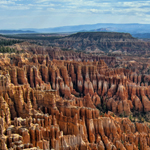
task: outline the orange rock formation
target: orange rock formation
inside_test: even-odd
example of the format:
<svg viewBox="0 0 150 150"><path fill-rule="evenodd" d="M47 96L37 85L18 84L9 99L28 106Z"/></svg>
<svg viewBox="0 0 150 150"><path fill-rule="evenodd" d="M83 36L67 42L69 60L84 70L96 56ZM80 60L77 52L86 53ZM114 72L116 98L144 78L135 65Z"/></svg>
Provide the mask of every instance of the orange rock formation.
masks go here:
<svg viewBox="0 0 150 150"><path fill-rule="evenodd" d="M4 63L1 67L0 74L0 149L4 150L11 149L15 150L26 149L40 149L71 150L122 150L150 150L150 128L145 124L131 122L128 117L124 118L117 117L117 115L125 114L125 116L129 116L133 109L140 112L150 112L150 87L146 84L141 83L144 81L148 83L150 78L146 77L141 79L141 75L133 76L133 72L122 68L112 70L108 68L104 61L82 62L59 60L50 61L48 56L36 55L32 56L25 54L20 54L19 56L15 55L11 56L12 61L10 65ZM105 106L109 112L103 116L97 108L97 106Z"/></svg>

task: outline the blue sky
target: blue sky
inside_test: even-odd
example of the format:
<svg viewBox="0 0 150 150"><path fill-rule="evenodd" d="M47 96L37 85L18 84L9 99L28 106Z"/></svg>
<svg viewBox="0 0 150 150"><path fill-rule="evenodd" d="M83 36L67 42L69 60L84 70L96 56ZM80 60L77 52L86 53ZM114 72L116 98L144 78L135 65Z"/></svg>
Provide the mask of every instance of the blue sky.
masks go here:
<svg viewBox="0 0 150 150"><path fill-rule="evenodd" d="M133 1L125 0L0 0L0 29L11 29L34 28L42 28L55 27L71 25L91 24L100 23L137 23L150 24L150 1L146 0L142 1L143 0L131 0Z"/></svg>

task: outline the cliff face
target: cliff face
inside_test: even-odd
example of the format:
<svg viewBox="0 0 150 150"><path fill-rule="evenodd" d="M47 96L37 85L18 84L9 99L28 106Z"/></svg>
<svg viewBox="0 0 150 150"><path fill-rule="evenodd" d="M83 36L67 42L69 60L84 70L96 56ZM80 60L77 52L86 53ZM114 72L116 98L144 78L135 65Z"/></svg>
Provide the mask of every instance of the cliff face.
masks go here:
<svg viewBox="0 0 150 150"><path fill-rule="evenodd" d="M70 54L67 54L69 50L73 50L72 51L71 53L76 54L73 52L78 51L93 54L103 54L108 53L114 56L115 55L125 54L132 55L145 55L150 54L149 50L150 46L150 42L149 41L145 41L134 38L128 33L107 32L81 32L67 36L55 38L49 38L45 39L41 38L45 35L39 35L39 40L35 35L35 40L28 38L31 39L27 41L33 43L38 43L39 45L43 45L43 47L35 45L29 48L30 44L26 42L22 43L16 44L12 47L20 51L23 50L27 50L35 52L45 53L44 51L47 49L52 49L47 46L58 47L62 49L62 50L67 51L66 55L67 59ZM62 60L65 56L58 55L58 57L62 58ZM25 38L24 37L22 34L22 38ZM17 37L20 38L21 38L21 37Z"/></svg>
<svg viewBox="0 0 150 150"><path fill-rule="evenodd" d="M1 65L0 76L0 144L0 149L4 150L9 149L44 149L67 150L71 149L82 150L86 149L97 150L116 150L120 149L125 150L137 150L139 149L146 150L150 149L150 141L149 137L150 129L146 123L133 122L129 115L134 111L146 113L150 112L150 89L149 84L150 80L149 76L136 75L131 71L122 68L114 69L110 69L103 60L95 61L92 62L88 61L78 62L80 61L55 60L51 61L47 55L37 55L19 54L21 55L4 56L9 60L11 56L11 63ZM117 117L120 115L127 116L127 117L122 118ZM100 112L97 108L101 110Z"/></svg>
<svg viewBox="0 0 150 150"><path fill-rule="evenodd" d="M150 47L150 43L148 42L146 42L133 38L130 34L126 33L105 32L104 32L78 32L80 33L73 34L69 36L67 36L63 38L57 39L51 42L56 46L60 46L59 47L67 49L80 50L91 53L96 52L98 53L102 51L107 53L111 50L112 51L121 50L119 51L126 52L132 54L145 54L146 49Z"/></svg>

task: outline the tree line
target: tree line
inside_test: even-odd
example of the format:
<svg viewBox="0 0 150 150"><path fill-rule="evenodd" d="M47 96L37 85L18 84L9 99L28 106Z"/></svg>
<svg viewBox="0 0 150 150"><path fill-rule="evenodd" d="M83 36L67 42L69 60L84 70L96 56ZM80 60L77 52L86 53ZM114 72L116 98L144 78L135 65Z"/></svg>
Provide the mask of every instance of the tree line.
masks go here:
<svg viewBox="0 0 150 150"><path fill-rule="evenodd" d="M10 40L0 39L0 53L19 53L19 51L16 51L14 48L6 47L17 43L19 43L23 42L19 40Z"/></svg>
<svg viewBox="0 0 150 150"><path fill-rule="evenodd" d="M0 46L7 46L12 45L17 43L21 43L23 41L17 40L9 40L1 39L0 42Z"/></svg>
<svg viewBox="0 0 150 150"><path fill-rule="evenodd" d="M1 46L0 47L0 53L15 53L17 51L13 48Z"/></svg>

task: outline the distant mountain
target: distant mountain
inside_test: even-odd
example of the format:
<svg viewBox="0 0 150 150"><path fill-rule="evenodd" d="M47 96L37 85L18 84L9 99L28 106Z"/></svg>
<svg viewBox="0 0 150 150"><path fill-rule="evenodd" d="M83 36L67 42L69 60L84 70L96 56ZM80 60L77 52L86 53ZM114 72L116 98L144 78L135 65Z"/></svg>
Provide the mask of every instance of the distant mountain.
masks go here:
<svg viewBox="0 0 150 150"><path fill-rule="evenodd" d="M96 29L89 31L92 32L108 32L112 31L108 28L98 28L100 29Z"/></svg>
<svg viewBox="0 0 150 150"><path fill-rule="evenodd" d="M145 34L150 33L150 24L140 24L136 23L132 24L122 24L104 23L97 23L99 24L94 24L80 25L70 26L66 26L51 28L46 28L40 29L32 28L17 30L0 30L0 33L3 34L14 34L31 33L70 33L83 32L117 32L129 33L135 37L139 38L143 37L144 38L150 37Z"/></svg>
<svg viewBox="0 0 150 150"><path fill-rule="evenodd" d="M146 39L150 39L150 33L138 33L136 34L132 34L133 37L137 38Z"/></svg>
<svg viewBox="0 0 150 150"><path fill-rule="evenodd" d="M31 33L37 33L35 31L25 30L27 31L19 30L0 30L0 34L18 34Z"/></svg>
<svg viewBox="0 0 150 150"><path fill-rule="evenodd" d="M129 34L146 33L150 33L150 24L120 24L104 23L100 23L98 24L84 25L68 26L59 27L53 28L37 29L30 29L32 30L39 33L52 33L69 32L78 32L83 31L81 32L86 31L84 32L91 31L101 31L99 32L103 31L120 32L131 33Z"/></svg>

